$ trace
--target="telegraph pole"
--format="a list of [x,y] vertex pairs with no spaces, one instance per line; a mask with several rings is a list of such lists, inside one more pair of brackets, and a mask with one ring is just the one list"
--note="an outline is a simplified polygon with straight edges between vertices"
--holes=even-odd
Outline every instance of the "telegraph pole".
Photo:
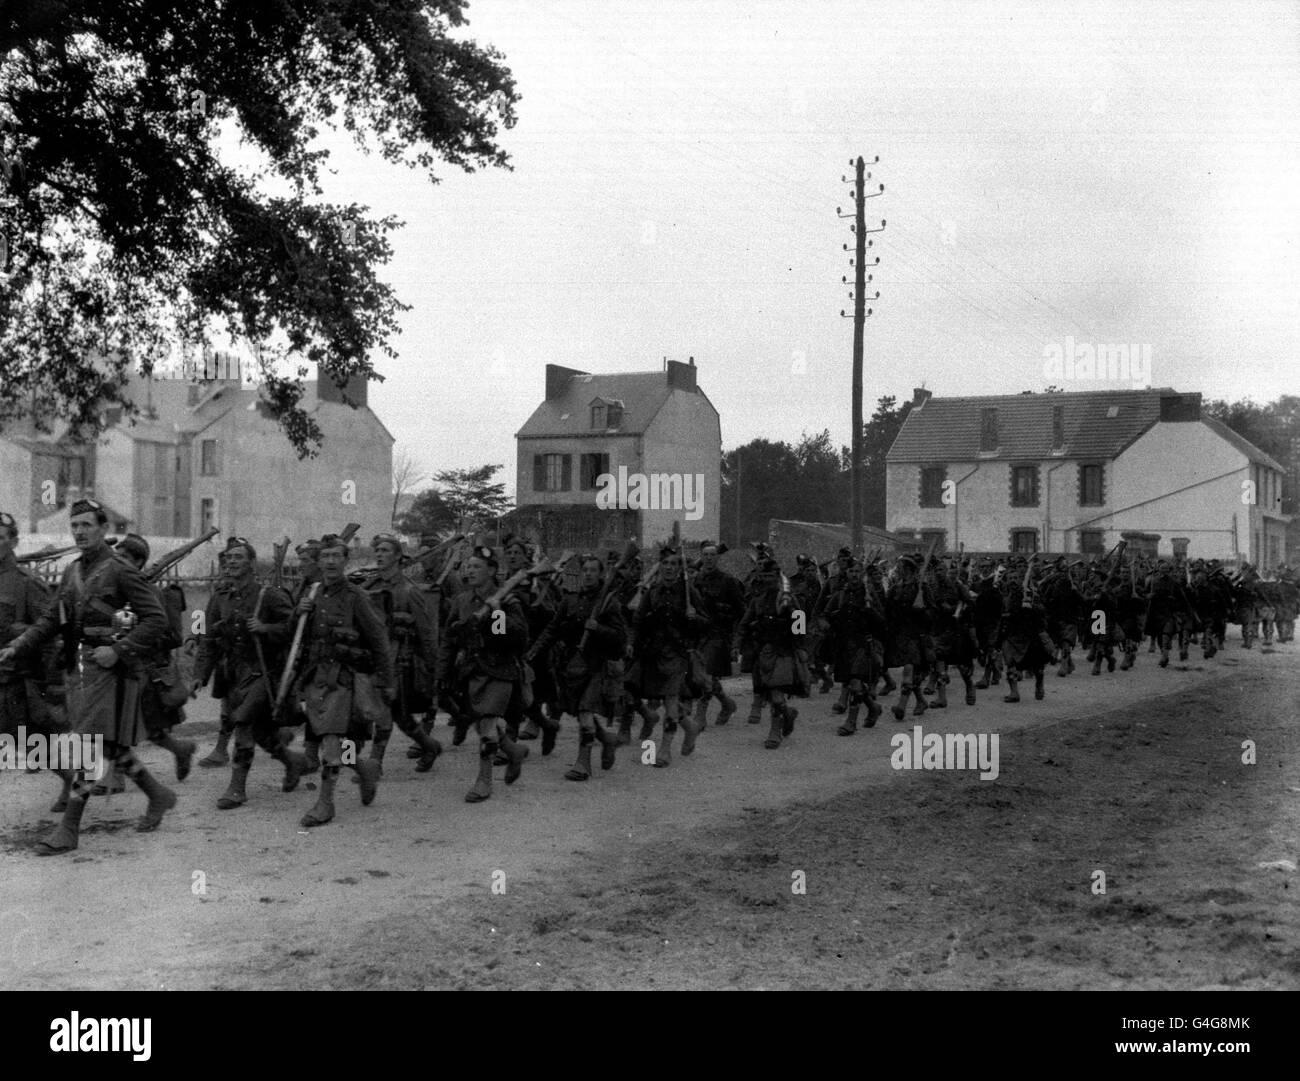
[[[855,168],[854,198],[855,213],[847,216],[837,207],[839,217],[854,217],[855,256],[850,262],[855,268],[854,291],[849,295],[854,301],[854,323],[852,373],[852,427],[850,485],[850,546],[856,557],[862,555],[862,490],[861,485],[863,417],[863,356],[865,319],[872,314],[872,309],[866,308],[866,286],[874,277],[866,273],[866,249],[874,244],[865,234],[883,231],[886,223],[882,220],[878,229],[867,230],[865,220],[865,200],[883,194],[884,184],[878,184],[878,191],[866,194],[866,182],[872,175],[865,171],[865,160],[860,156],[852,164]],[[878,265],[880,260],[878,255],[872,265]],[[877,290],[872,300],[881,296]],[[847,314],[841,309],[841,316],[847,318]],[[873,164],[880,160],[876,155]],[[841,282],[848,282],[845,275]]]

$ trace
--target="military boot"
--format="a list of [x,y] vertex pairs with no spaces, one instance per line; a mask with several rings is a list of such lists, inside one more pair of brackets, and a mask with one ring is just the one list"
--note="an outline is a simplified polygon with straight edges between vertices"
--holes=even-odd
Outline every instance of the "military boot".
[[382,770],[378,762],[369,759],[359,761],[352,767],[359,779],[361,804],[368,807],[374,800],[377,794],[377,786],[382,774]]
[[919,684],[914,683],[913,688],[916,700],[916,704],[913,710],[913,716],[920,716],[924,714],[929,707],[925,699]]
[[884,696],[892,693],[897,689],[897,685],[890,676],[886,669],[883,674],[883,682],[881,692]]
[[1093,650],[1093,662],[1091,670],[1091,674],[1095,676],[1100,674],[1103,656],[1101,649],[1097,648]]
[[529,748],[521,747],[509,736],[502,737],[501,745],[507,759],[504,780],[505,785],[512,785],[520,778],[522,771],[522,764],[529,754]]
[[420,753],[414,769],[418,772],[427,772],[431,770],[438,757],[443,753],[443,748],[440,742],[435,739],[421,728],[415,728],[412,733],[412,737],[416,742],[416,746]]
[[383,771],[383,764],[389,742],[391,738],[392,728],[387,729],[377,729],[370,750],[369,759],[378,765],[381,775]]
[[233,767],[229,785],[226,791],[217,801],[217,807],[222,810],[231,809],[241,806],[247,801],[246,790],[246,782],[251,768],[246,765],[237,765]]
[[709,699],[707,695],[697,700],[694,707],[694,724],[699,731],[703,731],[707,726],[707,714]]
[[676,730],[676,723],[665,718],[663,736],[656,748],[654,766],[658,768],[668,768],[671,764],[671,746]]
[[842,686],[840,697],[831,708],[832,713],[837,714],[844,714],[848,708],[849,688],[847,684]]
[[591,775],[591,755],[595,736],[591,733],[585,731],[580,734],[580,744],[577,759],[564,775],[565,779],[573,781],[587,781]]
[[335,811],[333,800],[340,766],[325,766],[322,775],[316,804],[300,819],[300,825],[305,828],[309,828],[326,824],[334,819]]
[[856,732],[858,716],[860,707],[858,701],[854,698],[849,706],[845,720],[837,729],[837,734],[841,736],[851,736]]
[[972,681],[971,677],[973,672],[969,671],[965,671],[961,673],[965,689],[965,704],[970,705],[975,705],[977,701],[976,690],[976,686]]
[[936,695],[936,700],[931,704],[931,708],[946,708],[948,704],[946,695],[947,679],[943,678],[937,682],[935,691]]
[[909,684],[903,683],[900,688],[900,696],[898,702],[892,707],[891,711],[897,721],[903,721],[906,715],[907,704],[911,694],[911,688]]
[[681,749],[682,757],[688,756],[694,752],[696,740],[703,729],[687,716],[680,722],[684,733],[683,742]]
[[986,664],[980,679],[975,682],[974,686],[979,689],[988,689],[990,685],[990,678],[992,671],[992,664]]
[[725,692],[720,691],[718,697],[721,704],[721,711],[715,723],[718,726],[726,725],[737,710],[737,706],[734,700],[728,696]]
[[146,811],[135,827],[137,832],[149,832],[158,828],[162,821],[165,813],[176,805],[178,797],[169,789],[160,783],[142,766],[135,762],[127,771],[132,780],[148,797]]
[[497,749],[495,741],[483,739],[480,743],[479,770],[476,781],[464,798],[466,802],[475,803],[484,801],[491,797],[492,791],[492,765]]
[[756,694],[751,701],[751,706],[747,718],[747,723],[753,725],[757,725],[761,723],[762,701]]
[[864,721],[864,727],[869,728],[874,727],[877,721],[883,712],[883,709],[874,695],[869,694],[866,700],[867,710],[867,715]]
[[280,746],[276,751],[272,753],[272,757],[283,765],[285,771],[282,780],[282,792],[288,793],[295,791],[302,777],[306,771],[307,762],[305,756],[297,752],[289,751]]
[[1035,700],[1041,700],[1045,697],[1044,678],[1044,671],[1040,669],[1035,674]]
[[782,713],[782,734],[783,738],[787,738],[792,735],[798,714],[798,709],[790,706],[788,702],[783,706]]
[[73,789],[69,796],[62,823],[37,843],[37,856],[51,856],[74,850],[78,847],[80,822],[86,806],[87,795]]
[[629,745],[631,742],[631,727],[634,720],[630,714],[625,712],[620,719],[616,739],[619,746]]
[[230,762],[228,748],[234,731],[221,730],[218,735],[216,744],[211,752],[199,762],[200,766],[206,768],[218,768],[227,766]]
[[1011,703],[1016,703],[1020,701],[1020,698],[1017,687],[1018,680],[1012,677],[1009,671],[1007,674],[1008,694],[1004,696],[1004,702]]
[[783,739],[783,724],[780,711],[773,705],[769,733],[764,742],[765,749],[778,749]]
[[1136,652],[1136,647],[1131,648],[1126,646],[1124,650],[1124,657],[1119,666],[1120,670],[1127,670],[1132,668],[1135,662]]
[[598,720],[596,724],[596,739],[601,743],[601,750],[600,763],[602,770],[612,769],[615,764],[617,747],[621,745],[619,738],[611,732]]
[[156,745],[170,752],[175,757],[175,774],[178,782],[183,782],[191,772],[193,757],[197,750],[197,746],[193,741],[185,740],[179,740],[168,733],[152,740]]

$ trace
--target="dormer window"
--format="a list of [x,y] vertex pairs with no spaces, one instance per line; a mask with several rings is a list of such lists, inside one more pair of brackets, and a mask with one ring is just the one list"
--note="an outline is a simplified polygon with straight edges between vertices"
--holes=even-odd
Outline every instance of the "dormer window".
[[616,400],[607,401],[599,398],[590,403],[590,426],[592,430],[605,430],[616,429],[620,427],[623,419],[623,402]]

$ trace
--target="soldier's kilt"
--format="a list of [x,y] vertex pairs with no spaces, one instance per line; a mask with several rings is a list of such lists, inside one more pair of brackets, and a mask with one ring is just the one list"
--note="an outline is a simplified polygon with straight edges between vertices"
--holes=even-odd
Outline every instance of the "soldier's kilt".
[[619,661],[596,662],[595,672],[582,655],[575,653],[566,664],[560,683],[561,704],[564,711],[575,717],[581,712],[590,712],[607,718],[615,716],[621,707],[623,692],[623,663]]
[[768,642],[759,651],[755,660],[752,676],[752,685],[755,693],[776,691],[805,697],[808,693],[809,678],[806,660],[798,657],[798,651],[783,651]]
[[637,657],[626,681],[629,690],[638,697],[650,699],[669,697],[681,697],[685,691],[687,659],[684,655],[673,652],[662,652],[655,655]]
[[834,667],[834,678],[836,682],[845,683],[855,679],[870,683],[874,681],[877,675],[876,662],[878,654],[873,650],[871,642],[857,639],[847,643],[847,647],[837,651]]
[[131,748],[144,737],[140,705],[142,679],[131,673],[121,661],[110,669],[101,668],[91,657],[92,647],[82,646],[81,667],[65,673],[65,701],[70,730],[80,735],[100,735],[107,742]]
[[730,642],[725,636],[719,635],[705,640],[699,647],[705,669],[708,675],[713,677],[724,678],[732,676],[732,667]]
[[888,668],[901,667],[907,665],[928,665],[933,663],[935,654],[933,640],[929,635],[910,634],[897,632],[892,635],[886,654],[886,664]]
[[1051,655],[1046,651],[1037,635],[1027,637],[1009,637],[1003,643],[1002,650],[1004,659],[1009,667],[1014,667],[1028,671],[1035,671],[1049,663],[1052,659]]

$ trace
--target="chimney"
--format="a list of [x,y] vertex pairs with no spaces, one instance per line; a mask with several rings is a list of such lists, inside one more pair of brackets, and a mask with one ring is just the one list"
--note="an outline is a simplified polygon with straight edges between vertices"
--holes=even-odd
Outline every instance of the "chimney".
[[329,374],[321,370],[318,365],[316,385],[318,401],[344,404],[354,408],[365,407],[368,403],[368,380],[362,375],[354,375],[348,379],[344,386],[340,387]]
[[912,405],[914,409],[921,408],[932,396],[931,392],[924,388],[914,388],[913,395]]
[[692,359],[692,363],[688,364],[670,360],[666,362],[667,378],[667,385],[671,388],[694,392],[697,386],[696,380],[697,372]]
[[570,379],[575,376],[590,374],[582,371],[553,364],[547,364],[545,378],[545,396],[547,401],[560,397],[564,394]]
[[1176,393],[1162,394],[1160,398],[1160,421],[1165,422],[1198,422],[1201,418],[1201,410],[1202,400],[1200,392],[1182,394]]

